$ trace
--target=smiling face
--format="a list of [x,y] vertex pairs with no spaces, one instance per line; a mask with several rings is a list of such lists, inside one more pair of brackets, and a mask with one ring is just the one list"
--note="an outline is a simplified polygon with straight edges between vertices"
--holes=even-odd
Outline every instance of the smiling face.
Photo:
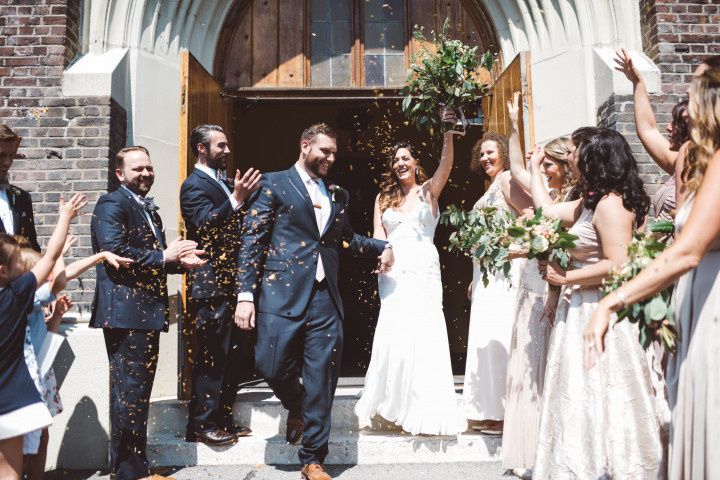
[[13,163],[15,154],[17,151],[18,146],[18,142],[14,140],[9,140],[5,141],[0,141],[0,179],[4,179],[7,178],[9,170]]
[[138,150],[130,151],[125,154],[122,166],[116,169],[116,175],[119,181],[133,192],[138,194],[144,196],[149,192],[154,182],[154,171],[149,156],[142,151]]
[[397,179],[402,183],[417,183],[416,174],[417,162],[408,148],[402,147],[397,149],[391,163],[391,168]]
[[486,174],[492,179],[493,179],[504,170],[504,163],[500,156],[500,153],[497,142],[493,140],[486,140],[481,145],[479,161]]
[[228,158],[229,158],[230,152],[228,141],[224,133],[217,131],[209,131],[209,141],[205,144],[198,144],[198,151],[203,157],[204,155],[206,165],[211,168],[221,170],[226,170]]
[[560,189],[564,182],[565,177],[567,173],[567,163],[546,155],[542,164],[542,170],[547,179],[549,188]]
[[335,161],[335,156],[337,152],[337,143],[335,139],[324,134],[318,133],[313,140],[302,140],[301,147],[303,163],[306,170],[312,177],[324,179],[328,175],[331,168]]

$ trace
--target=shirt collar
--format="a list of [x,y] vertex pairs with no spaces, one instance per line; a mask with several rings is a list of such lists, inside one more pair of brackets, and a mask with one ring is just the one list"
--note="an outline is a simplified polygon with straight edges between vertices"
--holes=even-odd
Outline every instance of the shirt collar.
[[217,180],[218,179],[217,174],[218,170],[202,164],[197,164],[196,163],[195,168],[207,174],[208,175],[212,178]]
[[308,174],[304,167],[301,166],[299,162],[295,162],[295,166],[304,184],[315,184],[319,186],[322,191],[324,189],[324,185],[323,180],[319,178],[315,179]]
[[144,197],[134,192],[124,185],[121,185],[121,188],[123,188],[132,195],[135,200],[142,205],[144,205],[145,204]]

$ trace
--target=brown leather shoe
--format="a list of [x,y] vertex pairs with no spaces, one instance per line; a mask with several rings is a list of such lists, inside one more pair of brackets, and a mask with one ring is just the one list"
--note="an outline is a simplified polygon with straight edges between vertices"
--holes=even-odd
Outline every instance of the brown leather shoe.
[[163,476],[156,474],[154,474],[149,477],[148,478],[147,476],[148,480],[176,480],[175,477],[169,477]]
[[237,442],[237,437],[233,434],[220,429],[206,432],[196,432],[186,435],[186,440],[203,443],[210,446],[215,446],[228,445]]
[[332,477],[329,476],[321,464],[309,464],[302,467],[301,472],[302,477],[306,480],[332,480]]
[[288,415],[286,423],[286,441],[294,445],[298,444],[302,438],[304,428],[304,424],[302,416],[294,416]]
[[238,438],[248,436],[252,434],[252,430],[248,427],[237,425],[227,426],[222,428],[222,430],[234,435]]

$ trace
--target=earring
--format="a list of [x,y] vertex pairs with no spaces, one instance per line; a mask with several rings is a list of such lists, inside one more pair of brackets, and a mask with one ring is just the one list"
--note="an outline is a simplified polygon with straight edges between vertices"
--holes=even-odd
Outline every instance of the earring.
[[415,172],[415,176],[418,177],[419,177],[419,172],[420,174],[419,167],[416,167]]

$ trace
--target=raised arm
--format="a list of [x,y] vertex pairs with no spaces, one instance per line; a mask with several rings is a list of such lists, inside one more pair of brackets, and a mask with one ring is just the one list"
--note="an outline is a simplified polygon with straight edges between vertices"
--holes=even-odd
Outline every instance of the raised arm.
[[693,207],[685,224],[673,244],[645,268],[632,280],[601,300],[596,312],[586,330],[585,339],[594,341],[597,349],[602,353],[604,336],[608,329],[611,313],[651,296],[667,287],[682,275],[696,267],[720,235],[720,209],[712,207],[720,203],[720,151],[716,151],[709,164],[702,183],[697,192]]
[[85,195],[75,194],[66,204],[61,198],[60,205],[58,222],[48,243],[45,254],[36,264],[31,271],[34,275],[38,284],[41,285],[51,272],[55,264],[62,253],[71,220],[79,215],[81,210],[87,203]]
[[520,107],[519,102],[520,92],[515,92],[513,96],[513,102],[507,101],[507,107],[511,125],[509,143],[509,154],[510,172],[513,177],[523,189],[529,192],[531,191],[531,174],[526,168],[521,148],[518,122]]
[[386,232],[382,223],[382,215],[379,203],[380,199],[380,195],[378,195],[375,200],[374,207],[374,218],[373,222],[374,226],[373,234],[373,238],[380,240],[386,240],[387,238]]
[[448,180],[452,170],[454,158],[454,133],[450,132],[445,132],[443,136],[443,144],[440,162],[438,167],[429,182],[429,190],[434,200],[437,201]]
[[637,135],[646,150],[656,163],[666,172],[670,174],[674,173],[674,164],[679,153],[670,149],[671,145],[668,139],[660,132],[648,97],[646,85],[641,73],[636,69],[630,56],[624,48],[616,52],[615,69],[624,74],[633,85],[633,91],[634,111]]
[[542,207],[546,214],[560,218],[565,226],[571,226],[579,216],[582,209],[582,201],[578,200],[566,202],[555,203],[548,191],[542,178],[542,174],[540,166],[544,157],[544,151],[537,145],[530,159],[531,169],[531,189],[533,205],[536,209]]

